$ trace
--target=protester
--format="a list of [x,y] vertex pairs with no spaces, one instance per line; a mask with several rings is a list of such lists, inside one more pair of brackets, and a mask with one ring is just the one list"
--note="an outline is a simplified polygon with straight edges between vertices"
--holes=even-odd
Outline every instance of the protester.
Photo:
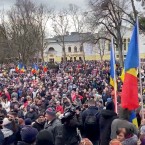
[[38,133],[37,129],[34,128],[30,126],[25,126],[23,129],[22,127],[21,134],[22,141],[19,141],[17,145],[33,145],[36,141],[36,137]]
[[135,124],[134,126],[133,124],[129,122],[130,116],[130,111],[126,109],[121,109],[119,113],[119,118],[114,120],[112,123],[111,128],[111,139],[115,139],[116,137],[116,131],[120,128],[124,128],[132,130],[134,134],[138,135],[138,131],[136,127],[135,128]]
[[[46,111],[46,112],[45,116],[47,120],[46,121],[45,126],[44,124],[44,129],[45,129],[51,133],[53,137],[52,142],[53,140],[53,144],[56,144],[57,140],[60,140],[59,137],[60,134],[62,134],[61,121],[60,120],[56,118],[56,112],[54,108],[48,108]],[[59,127],[60,125],[60,129]]]
[[37,119],[33,124],[32,126],[38,130],[39,132],[44,129],[45,119],[43,114],[39,114]]
[[99,124],[100,128],[100,145],[105,145],[109,144],[109,143],[111,139],[110,140],[111,129],[111,125],[113,120],[117,118],[117,114],[115,112],[115,106],[113,102],[108,102],[106,105],[106,110],[102,110],[100,114]]
[[12,131],[10,126],[11,124],[11,120],[10,122],[8,118],[4,118],[2,126],[3,126],[3,129],[1,130],[4,136],[4,138],[3,145],[10,145],[14,143],[15,142],[15,138],[13,130]]
[[96,105],[94,100],[92,99],[88,101],[88,107],[89,105],[88,109],[83,112],[82,117],[82,121],[84,128],[84,133],[85,137],[91,140],[94,145],[98,145],[99,140],[100,136],[99,125],[99,121],[96,117],[98,112],[98,108],[94,105]]
[[[129,120],[130,112],[125,109],[121,110],[121,100],[120,102],[122,87],[122,83],[119,78],[121,67],[117,66],[116,74],[117,84],[117,103],[118,104],[114,104],[114,91],[112,87],[109,83],[110,72],[110,65],[108,61],[85,61],[85,63],[78,61],[72,62],[66,61],[68,62],[55,63],[50,66],[46,63],[48,67],[47,71],[43,72],[43,65],[38,63],[39,70],[32,74],[31,68],[28,66],[25,72],[20,71],[15,71],[14,66],[12,67],[8,64],[1,67],[1,71],[5,70],[5,74],[0,76],[0,124],[3,124],[3,119],[7,117],[10,122],[8,126],[9,132],[13,133],[15,145],[23,144],[26,145],[30,144],[45,145],[45,144],[50,145],[78,145],[82,139],[80,135],[86,139],[86,143],[96,145],[105,145],[109,145],[109,141],[113,139],[110,144],[115,144],[117,139],[118,144],[124,143],[128,140],[135,140],[138,131]],[[129,135],[126,139],[126,133],[122,131],[116,134],[118,130],[123,128],[130,129],[134,132],[129,133]],[[142,144],[144,140],[144,124],[141,124],[140,137]],[[29,144],[27,138],[23,137],[29,135],[29,129],[32,129],[32,139]],[[139,120],[142,118],[142,111],[140,106],[137,110]],[[118,109],[118,116],[114,111],[116,105]],[[34,130],[34,128],[38,130],[38,136],[34,136],[37,134]],[[3,143],[4,138],[3,134],[0,137]],[[23,128],[26,128],[26,132],[22,133]],[[78,134],[78,130],[80,130],[81,134]],[[2,125],[1,127],[1,133],[2,131]],[[83,145],[85,142],[81,142]]]

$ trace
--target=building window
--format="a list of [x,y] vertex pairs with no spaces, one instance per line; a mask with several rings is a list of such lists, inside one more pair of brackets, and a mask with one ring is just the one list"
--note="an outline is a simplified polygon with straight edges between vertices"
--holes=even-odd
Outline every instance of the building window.
[[125,51],[127,50],[126,43],[126,39],[123,39],[123,47]]
[[76,57],[74,57],[74,61],[76,61]]
[[71,47],[68,47],[68,52],[71,52]]
[[79,58],[80,62],[82,59],[80,56]]
[[77,47],[75,45],[74,50],[74,52],[77,52]]
[[50,47],[48,51],[52,51],[51,52],[56,50],[52,47]]
[[83,46],[80,47],[80,52],[84,51],[83,50]]

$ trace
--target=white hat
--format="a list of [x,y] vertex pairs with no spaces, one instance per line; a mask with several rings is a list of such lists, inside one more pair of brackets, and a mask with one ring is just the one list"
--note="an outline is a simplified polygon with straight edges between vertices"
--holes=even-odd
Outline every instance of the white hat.
[[1,125],[6,125],[11,123],[11,120],[10,122],[8,118],[4,118],[3,120],[3,124]]

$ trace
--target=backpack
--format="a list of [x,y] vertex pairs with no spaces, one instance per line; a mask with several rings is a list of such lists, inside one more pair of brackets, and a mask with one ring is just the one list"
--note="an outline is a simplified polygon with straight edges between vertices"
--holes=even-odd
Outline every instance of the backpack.
[[88,114],[87,115],[87,116],[85,120],[85,127],[95,127],[97,124],[96,114],[90,114],[92,113]]

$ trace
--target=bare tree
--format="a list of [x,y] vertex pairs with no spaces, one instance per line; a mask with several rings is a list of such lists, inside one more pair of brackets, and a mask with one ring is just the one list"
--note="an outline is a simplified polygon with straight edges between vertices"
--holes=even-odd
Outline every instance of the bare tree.
[[[119,1],[121,0],[106,0],[102,1],[98,0],[91,0],[90,3],[91,9],[92,7],[91,19],[90,19],[92,22],[92,26],[103,27],[101,26],[105,27],[105,28],[112,37],[114,37],[119,53],[119,60],[121,65],[123,65],[123,50],[122,52],[123,46],[123,38],[121,30],[122,26],[122,23],[125,18],[124,15],[123,11],[120,10],[122,9],[126,9],[128,5],[125,0]],[[104,39],[108,39],[106,36]]]
[[57,13],[54,13],[52,17],[52,20],[53,30],[55,34],[55,38],[57,42],[62,48],[63,57],[63,61],[65,62],[67,58],[66,57],[65,38],[68,34],[70,27],[69,20],[68,11],[66,10],[62,10]]
[[88,41],[90,41],[88,40],[92,37],[88,37],[91,35],[85,34],[87,28],[86,21],[86,15],[77,5],[71,4],[69,6],[69,12],[71,20],[71,22],[74,27],[75,32],[78,32],[79,37],[80,49],[82,51],[83,55],[83,61],[85,61],[85,54],[83,44]]
[[12,47],[12,41],[9,36],[9,26],[8,28],[9,24],[7,23],[6,22],[6,15],[5,10],[1,10],[0,13],[0,52],[1,50],[0,55],[1,55],[0,58],[1,62],[7,63],[8,62],[15,62],[17,60],[17,56],[18,56],[15,48],[14,50]]
[[49,44],[45,42],[46,34],[46,30],[48,21],[50,20],[53,9],[49,8],[47,8],[43,5],[42,4],[37,8],[36,17],[36,21],[38,26],[37,29],[38,27],[39,36],[37,36],[38,44],[38,49],[40,52],[42,61],[44,62],[44,51],[47,47],[48,45]]
[[39,36],[39,33],[37,29],[37,24],[35,20],[36,8],[35,4],[31,2],[28,0],[17,0],[15,5],[8,13],[9,33],[10,38],[13,43],[12,47],[14,48],[12,49],[17,49],[17,52],[19,56],[19,59],[23,61],[23,63],[29,63],[29,61],[33,58],[35,54],[38,50],[37,45],[37,40],[35,36]]

